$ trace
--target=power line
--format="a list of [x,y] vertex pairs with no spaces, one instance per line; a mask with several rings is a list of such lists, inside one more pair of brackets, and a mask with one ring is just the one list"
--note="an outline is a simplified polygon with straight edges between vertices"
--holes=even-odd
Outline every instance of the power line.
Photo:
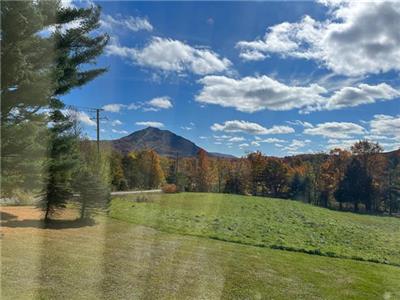
[[87,107],[72,105],[66,105],[66,108],[75,111],[85,111],[97,114],[95,118],[91,118],[92,120],[95,119],[96,121],[96,132],[97,148],[98,156],[100,153],[100,120],[108,120],[107,117],[100,117],[100,112],[105,110],[100,108]]

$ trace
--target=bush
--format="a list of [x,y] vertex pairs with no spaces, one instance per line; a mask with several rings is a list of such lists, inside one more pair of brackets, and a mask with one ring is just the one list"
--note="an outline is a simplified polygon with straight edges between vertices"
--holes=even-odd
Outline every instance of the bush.
[[166,184],[162,187],[162,191],[165,193],[176,193],[178,192],[177,188],[175,184]]

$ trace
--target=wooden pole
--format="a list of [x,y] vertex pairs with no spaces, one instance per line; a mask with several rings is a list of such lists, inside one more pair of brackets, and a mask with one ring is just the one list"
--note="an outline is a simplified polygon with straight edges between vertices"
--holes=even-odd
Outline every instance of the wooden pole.
[[99,115],[100,113],[100,109],[96,109],[96,116],[97,132],[97,147],[98,155],[100,155],[100,130],[99,126],[100,124],[99,119],[100,119]]

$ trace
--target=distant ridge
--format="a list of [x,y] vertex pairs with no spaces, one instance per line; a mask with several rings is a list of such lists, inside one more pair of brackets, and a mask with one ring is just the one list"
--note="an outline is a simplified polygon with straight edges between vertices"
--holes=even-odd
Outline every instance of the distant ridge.
[[[124,154],[137,150],[152,149],[162,156],[176,156],[176,154],[182,157],[191,157],[196,156],[198,152],[201,148],[191,141],[168,130],[162,130],[158,128],[148,127],[147,128],[134,132],[124,137],[114,140],[109,141],[115,149]],[[234,156],[226,154],[216,153],[212,153],[210,152],[208,156],[226,158],[235,158]]]

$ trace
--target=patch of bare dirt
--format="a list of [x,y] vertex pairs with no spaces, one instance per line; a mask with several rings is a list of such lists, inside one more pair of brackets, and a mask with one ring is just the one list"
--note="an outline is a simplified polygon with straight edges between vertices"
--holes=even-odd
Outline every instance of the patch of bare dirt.
[[65,209],[52,216],[52,221],[45,224],[43,211],[33,206],[2,206],[0,209],[0,215],[1,223],[0,231],[1,235],[8,234],[15,232],[22,231],[26,232],[29,231],[36,231],[39,229],[52,229],[75,228],[90,224],[87,224],[91,221],[83,221],[77,220],[79,215],[77,210],[71,209]]

